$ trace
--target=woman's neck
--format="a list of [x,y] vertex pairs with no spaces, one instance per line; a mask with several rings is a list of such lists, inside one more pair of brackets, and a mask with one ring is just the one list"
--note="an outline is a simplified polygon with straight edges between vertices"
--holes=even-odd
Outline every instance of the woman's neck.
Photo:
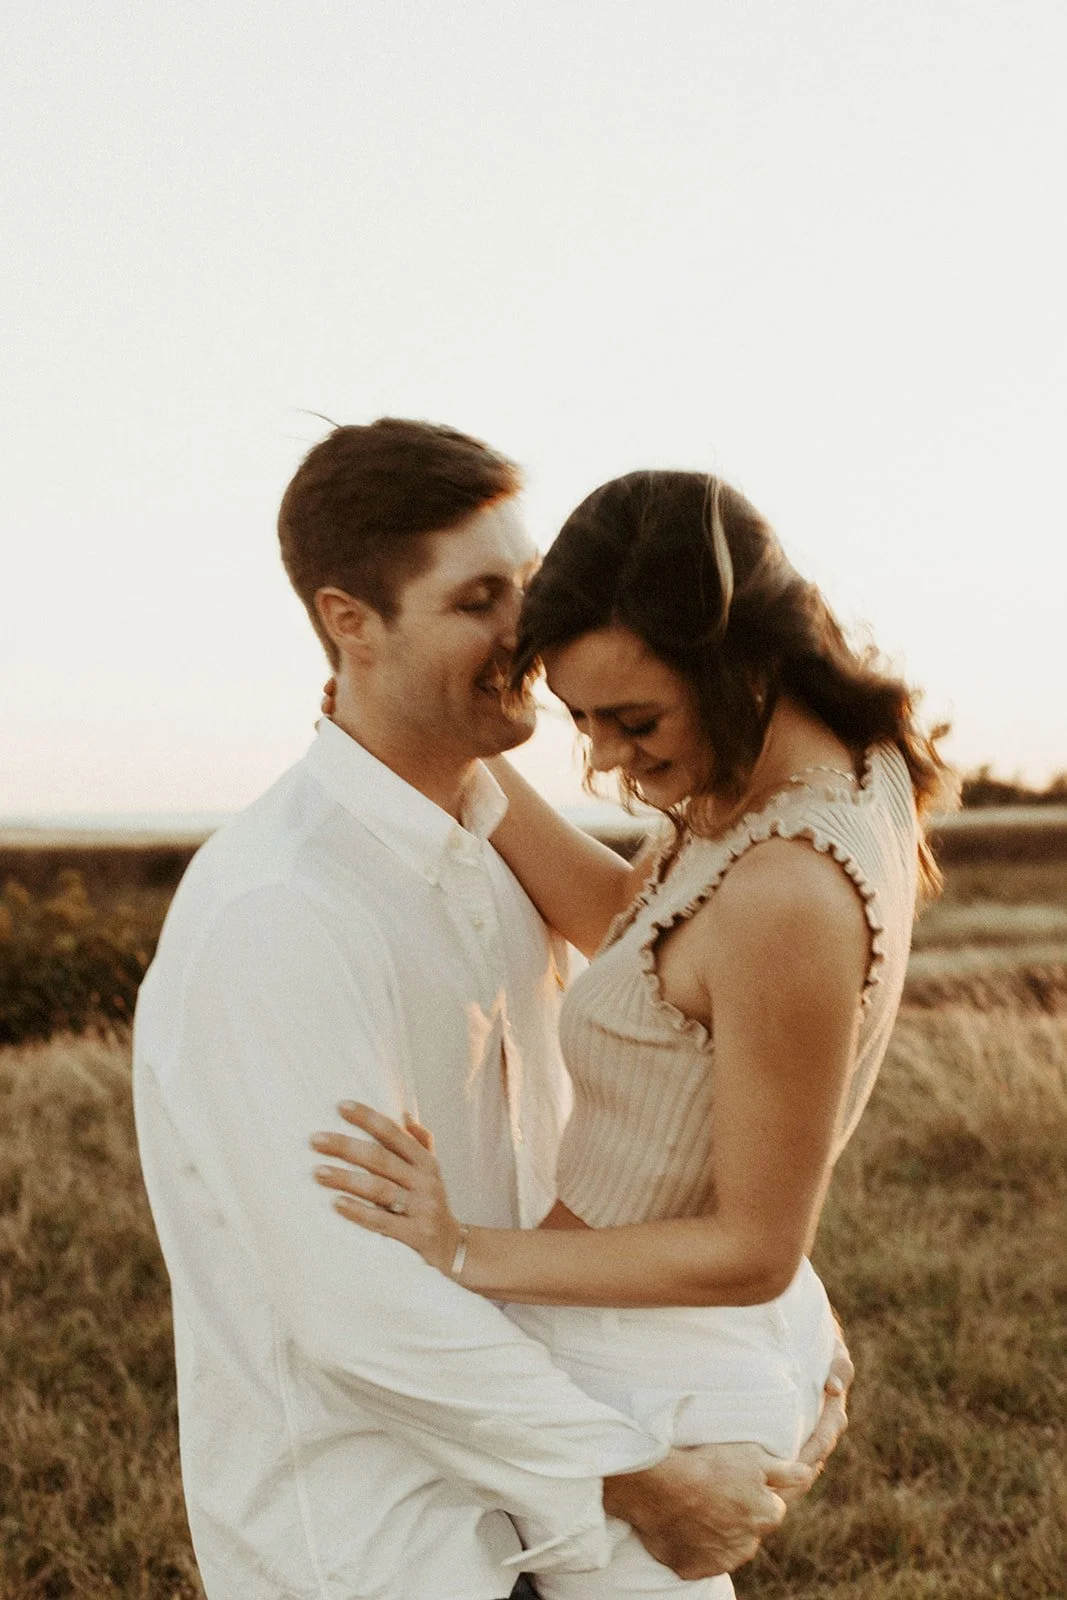
[[760,808],[774,795],[796,782],[827,783],[836,779],[858,782],[855,754],[824,722],[788,696],[782,696],[773,712],[761,750],[744,791],[735,803],[724,802],[712,812],[716,832],[723,831],[747,813]]

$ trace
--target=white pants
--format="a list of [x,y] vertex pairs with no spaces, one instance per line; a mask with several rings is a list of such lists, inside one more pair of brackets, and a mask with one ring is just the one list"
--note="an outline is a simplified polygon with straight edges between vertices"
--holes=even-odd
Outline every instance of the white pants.
[[[788,1289],[773,1302],[747,1307],[612,1309],[508,1305],[510,1319],[549,1348],[553,1359],[585,1392],[640,1421],[654,1435],[677,1446],[739,1441],[757,1442],[775,1455],[791,1459],[815,1425],[834,1348],[834,1323],[824,1288],[806,1259]],[[627,1523],[609,1519],[613,1550],[610,1567],[600,1572],[538,1574],[535,1581],[542,1600],[647,1600],[674,1595],[689,1600],[727,1600],[734,1592],[729,1576],[686,1582],[648,1554]]]

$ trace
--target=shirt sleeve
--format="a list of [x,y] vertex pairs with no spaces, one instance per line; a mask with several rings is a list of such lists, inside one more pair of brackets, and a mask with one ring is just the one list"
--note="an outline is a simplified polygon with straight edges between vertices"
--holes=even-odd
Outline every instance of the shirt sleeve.
[[342,1099],[360,1099],[397,1118],[403,1109],[403,1064],[388,966],[376,957],[372,929],[367,931],[366,958],[354,971],[324,913],[291,887],[252,890],[222,911],[193,958],[164,1059],[149,1063],[166,1111],[226,1222],[256,1265],[284,1332],[362,1407],[481,1503],[511,1513],[529,1550],[522,1563],[534,1570],[600,1567],[609,1558],[600,1487],[603,1475],[642,1468],[662,1459],[666,1449],[634,1422],[585,1395],[494,1304],[459,1287],[402,1244],[358,1229],[337,1214],[310,1175],[317,1158],[307,1142],[316,1129],[339,1126],[336,1105]]

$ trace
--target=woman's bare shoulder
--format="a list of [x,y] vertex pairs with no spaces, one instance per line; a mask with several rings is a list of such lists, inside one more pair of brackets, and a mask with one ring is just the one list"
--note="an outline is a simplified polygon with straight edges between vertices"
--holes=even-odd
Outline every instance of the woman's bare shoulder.
[[867,944],[866,918],[859,893],[838,861],[803,838],[774,837],[753,843],[731,866],[701,913],[710,942],[725,956],[747,952],[757,959],[783,957],[796,950],[799,941],[809,950],[815,942],[843,953]]

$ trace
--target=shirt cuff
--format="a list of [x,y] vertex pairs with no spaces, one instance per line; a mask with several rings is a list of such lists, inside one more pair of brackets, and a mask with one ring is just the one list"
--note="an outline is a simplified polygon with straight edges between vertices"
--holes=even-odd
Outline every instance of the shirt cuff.
[[[584,1516],[564,1532],[544,1538],[545,1521],[512,1516],[523,1542],[524,1549],[501,1563],[505,1568],[532,1572],[556,1570],[578,1572],[604,1569],[612,1557],[614,1546],[603,1507],[603,1477],[594,1480],[570,1481],[565,1487],[572,1515],[577,1501]],[[645,1451],[639,1459],[613,1465],[608,1474],[640,1471],[657,1464],[667,1456],[670,1446],[658,1442]]]
[[[602,1507],[599,1516],[590,1524],[526,1547],[517,1554],[504,1560],[501,1564],[504,1568],[530,1572],[558,1570],[577,1572],[602,1569],[607,1565],[611,1555],[611,1543]],[[521,1518],[519,1529],[522,1536]]]

